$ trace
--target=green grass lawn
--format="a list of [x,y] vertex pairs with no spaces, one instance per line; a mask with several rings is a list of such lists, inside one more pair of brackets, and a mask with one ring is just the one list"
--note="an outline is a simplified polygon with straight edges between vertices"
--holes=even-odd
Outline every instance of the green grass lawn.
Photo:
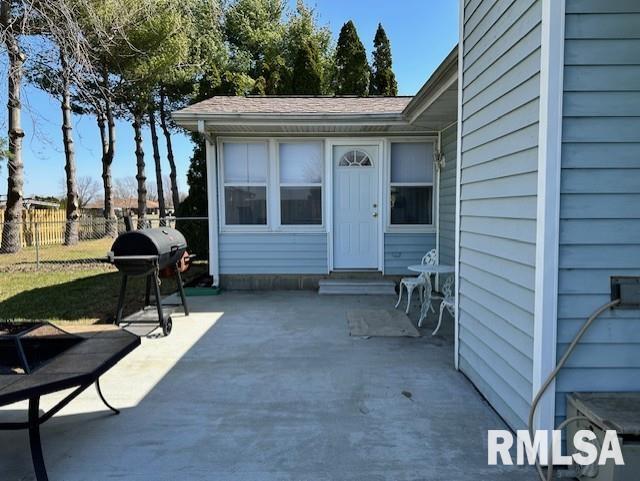
[[36,268],[36,258],[38,256],[40,260],[40,270],[59,269],[61,264],[68,262],[93,261],[96,259],[105,258],[113,243],[113,239],[107,238],[94,240],[82,241],[73,246],[53,245],[39,246],[37,256],[35,247],[23,247],[18,253],[12,254],[0,254],[0,273],[7,270],[9,271],[32,270]]
[[[37,320],[68,321],[84,323],[107,321],[115,317],[121,276],[113,267],[96,265],[92,267],[32,272],[0,272],[0,320]],[[144,278],[132,278],[128,284],[125,314],[134,312],[142,307],[144,302]],[[163,279],[161,289],[163,295],[176,291],[177,287],[173,279]],[[191,279],[206,272],[206,264],[196,264],[187,274],[186,279]]]

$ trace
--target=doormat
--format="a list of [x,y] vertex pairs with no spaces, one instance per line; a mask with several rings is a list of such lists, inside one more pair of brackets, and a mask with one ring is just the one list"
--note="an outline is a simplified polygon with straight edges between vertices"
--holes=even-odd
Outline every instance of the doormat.
[[347,311],[347,318],[350,336],[401,337],[420,337],[420,333],[404,312],[400,310],[368,309],[355,309]]
[[221,294],[221,289],[218,287],[185,287],[184,290],[187,297],[213,296]]

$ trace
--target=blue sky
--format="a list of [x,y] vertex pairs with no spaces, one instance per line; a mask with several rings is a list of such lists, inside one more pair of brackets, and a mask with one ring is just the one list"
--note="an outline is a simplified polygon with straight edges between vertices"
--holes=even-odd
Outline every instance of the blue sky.
[[[457,42],[458,2],[453,0],[307,0],[308,4],[315,6],[321,24],[329,27],[336,38],[344,21],[353,20],[366,49],[370,52],[378,22],[382,23],[391,41],[393,64],[399,87],[399,94],[406,95],[414,94]],[[61,180],[64,176],[64,157],[60,131],[60,108],[58,103],[39,90],[25,86],[23,122],[26,135],[24,156],[25,172],[25,195],[61,195]],[[91,117],[75,117],[74,128],[79,176],[92,176],[99,181],[101,172],[99,136],[95,120]],[[117,122],[117,143],[113,171],[113,178],[135,176],[136,169],[132,128],[127,122]],[[177,133],[173,136],[181,192],[187,190],[186,175],[193,145],[185,135]],[[148,178],[155,178],[149,133],[145,131],[145,154]],[[0,194],[6,194],[6,165],[0,171]],[[0,86],[0,103],[6,106],[6,79]],[[163,171],[169,173],[163,142],[160,143],[163,160]],[[0,128],[6,130],[6,109],[1,109]],[[295,5],[295,0],[290,0],[291,5]]]

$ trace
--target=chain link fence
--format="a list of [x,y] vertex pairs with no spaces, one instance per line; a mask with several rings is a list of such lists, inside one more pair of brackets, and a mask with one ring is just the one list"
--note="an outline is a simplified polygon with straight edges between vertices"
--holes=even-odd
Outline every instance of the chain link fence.
[[[124,218],[109,220],[98,217],[83,217],[74,223],[63,220],[54,220],[33,216],[28,221],[16,222],[0,222],[0,233],[14,241],[0,245],[0,273],[27,271],[43,271],[96,268],[113,269],[105,260],[116,236],[126,230]],[[166,226],[178,229],[186,238],[190,252],[196,253],[199,263],[206,262],[208,258],[208,219],[204,217],[172,217],[162,218],[150,216],[139,221],[134,215],[131,222],[134,228],[149,228]]]

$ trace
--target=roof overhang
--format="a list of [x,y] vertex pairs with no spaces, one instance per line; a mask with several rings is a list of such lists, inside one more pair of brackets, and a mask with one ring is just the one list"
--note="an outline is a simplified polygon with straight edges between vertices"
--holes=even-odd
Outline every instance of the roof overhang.
[[175,122],[182,127],[203,133],[217,133],[221,134],[238,133],[254,133],[319,134],[324,133],[328,134],[351,133],[359,131],[372,132],[420,132],[426,130],[421,126],[413,125],[401,114],[348,114],[344,113],[330,114],[286,114],[224,113],[188,113],[174,112],[172,115]]
[[456,46],[401,112],[385,113],[361,113],[338,112],[330,113],[266,113],[244,112],[208,112],[178,111],[171,114],[176,124],[189,130],[211,135],[250,135],[273,134],[298,135],[345,135],[358,133],[421,134],[438,132],[457,120],[457,62],[458,50]]
[[440,65],[406,107],[403,113],[408,122],[416,126],[436,130],[441,130],[457,121],[458,71],[458,47],[456,46]]

